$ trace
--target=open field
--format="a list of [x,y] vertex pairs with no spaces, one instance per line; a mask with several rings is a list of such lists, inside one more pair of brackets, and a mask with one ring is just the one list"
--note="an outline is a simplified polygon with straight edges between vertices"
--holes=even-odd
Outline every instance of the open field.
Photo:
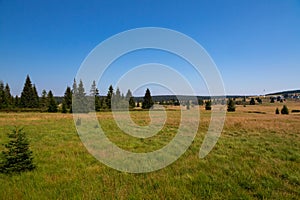
[[[210,112],[201,107],[201,121],[196,138],[184,155],[171,165],[161,170],[144,174],[135,174],[120,172],[110,168],[98,161],[88,153],[77,135],[71,114],[25,113],[0,113],[0,142],[5,143],[8,139],[6,135],[14,126],[24,127],[30,141],[37,169],[20,175],[8,176],[0,174],[0,199],[300,199],[300,113],[292,113],[288,115],[274,115],[277,106],[280,110],[283,104],[275,103],[243,107],[238,105],[235,113],[227,113],[226,122],[221,136],[216,145],[209,155],[203,159],[198,159],[199,150],[210,120]],[[122,148],[135,152],[144,152],[156,150],[166,145],[175,134],[179,124],[180,112],[176,110],[170,110],[166,113],[168,117],[164,128],[156,136],[145,139],[134,138],[122,133],[115,123],[110,112],[97,113],[100,123],[110,139]],[[147,111],[132,111],[131,116],[137,124],[146,125],[149,120]],[[300,102],[286,102],[289,109],[300,109]]]

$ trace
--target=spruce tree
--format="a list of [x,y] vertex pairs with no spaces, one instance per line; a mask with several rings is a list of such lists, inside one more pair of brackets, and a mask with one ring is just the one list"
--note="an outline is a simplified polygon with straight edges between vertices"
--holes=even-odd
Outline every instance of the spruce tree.
[[205,102],[205,110],[211,110],[212,109],[211,104],[211,100],[209,100]]
[[48,101],[47,94],[46,90],[43,90],[42,92],[42,96],[40,102],[40,108],[44,111],[46,111],[48,107],[49,102]]
[[278,107],[277,109],[276,107],[275,114],[280,114]]
[[1,80],[0,82],[0,109],[4,108],[5,106],[5,95],[4,88],[4,84]]
[[48,101],[48,112],[57,112],[57,104],[54,98],[52,91],[50,90],[48,93],[48,97],[47,95]]
[[75,95],[77,94],[77,84],[75,78],[74,79],[72,87],[72,94]]
[[113,90],[114,90],[112,85],[110,85],[109,88],[105,101],[107,102],[105,102],[108,109],[111,109],[111,104],[112,98],[114,94]]
[[38,108],[39,106],[39,98],[37,90],[34,84],[32,88],[33,92],[33,96],[34,94],[33,99],[33,104],[35,108]]
[[4,97],[5,105],[8,109],[9,108],[13,106],[13,98],[10,92],[10,88],[8,84],[6,83],[4,90]]
[[228,102],[228,104],[227,111],[230,112],[235,112],[235,102],[230,98]]
[[154,102],[153,102],[151,94],[149,89],[147,87],[145,94],[144,99],[143,97],[142,108],[145,109],[150,109],[154,104]]
[[30,79],[29,75],[27,75],[23,90],[21,94],[20,105],[23,108],[34,108],[38,107],[37,98],[37,93],[35,87],[33,87],[33,86]]
[[99,95],[99,91],[96,85],[96,83],[94,80],[91,86],[90,93],[91,98],[92,96],[91,100],[95,101],[93,102],[91,102],[91,109],[96,111],[100,111],[101,105],[100,97]]
[[255,101],[254,98],[251,98],[250,103],[250,105],[255,105]]
[[33,160],[32,151],[30,151],[29,146],[29,142],[24,131],[22,129],[18,129],[17,126],[8,136],[10,140],[6,145],[5,143],[5,148],[2,152],[3,160],[0,164],[0,172],[3,173],[8,174],[19,173],[25,171],[30,171],[34,169],[35,169],[35,165],[33,164]]
[[20,100],[17,94],[15,97],[14,104],[14,106],[18,108],[20,105]]
[[62,104],[62,111],[60,112],[64,113],[67,113],[67,107],[65,101],[63,101]]
[[85,113],[89,112],[89,106],[88,99],[87,99],[84,87],[82,80],[81,79],[78,85],[78,87],[77,89],[76,82],[74,79],[73,90],[73,101],[75,102],[72,102],[73,108],[72,106],[72,111],[76,113]]
[[131,109],[135,107],[135,104],[134,97],[130,97],[129,100],[129,108],[131,108]]
[[94,80],[91,86],[90,93],[91,96],[96,96],[97,90],[96,82]]
[[289,113],[289,111],[286,105],[283,105],[283,108],[281,110],[281,114],[283,114],[288,115]]
[[66,107],[67,109],[71,109],[72,103],[72,91],[70,87],[68,85],[64,94],[64,101],[66,105]]
[[122,106],[122,101],[121,103],[122,98],[121,93],[119,89],[120,88],[117,88],[115,93],[112,98],[112,103],[113,103],[112,105],[114,109],[120,109]]
[[133,96],[131,91],[130,90],[129,88],[128,90],[125,97],[126,100],[129,101],[129,99]]

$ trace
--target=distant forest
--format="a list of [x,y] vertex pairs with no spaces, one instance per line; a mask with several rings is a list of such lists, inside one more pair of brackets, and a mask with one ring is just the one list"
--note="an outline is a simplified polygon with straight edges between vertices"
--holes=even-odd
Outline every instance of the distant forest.
[[[91,86],[89,92],[86,92],[82,81],[80,79],[78,85],[75,78],[71,89],[68,85],[63,96],[55,96],[51,90],[47,91],[43,90],[39,96],[35,85],[31,81],[29,75],[27,75],[21,95],[12,96],[10,90],[9,83],[4,84],[0,79],[0,111],[31,111],[72,113],[73,111],[72,106],[75,105],[79,112],[98,111],[104,111],[113,109],[121,109],[125,107],[132,109],[136,107],[140,107],[144,109],[148,109],[155,103],[162,105],[172,105],[176,106],[183,105],[202,105],[206,102],[211,100],[213,104],[227,104],[224,101],[214,100],[214,97],[206,96],[197,96],[195,101],[195,96],[179,95],[167,95],[151,96],[151,91],[147,89],[144,97],[134,97],[129,88],[125,96],[118,88],[115,91],[112,85],[109,86],[106,96],[101,96],[94,80]],[[243,102],[236,101],[237,104],[243,104],[249,96],[233,95],[226,97],[230,99],[244,99]],[[292,91],[288,91],[269,94],[267,95],[280,95],[287,96],[292,93],[300,93],[300,90],[294,90]],[[258,103],[262,103],[258,97],[256,99]],[[251,98],[253,103],[254,98]]]

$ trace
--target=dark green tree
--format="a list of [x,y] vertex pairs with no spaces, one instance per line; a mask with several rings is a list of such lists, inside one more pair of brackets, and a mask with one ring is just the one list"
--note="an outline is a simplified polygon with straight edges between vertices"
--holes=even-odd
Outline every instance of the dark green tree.
[[19,173],[25,171],[30,171],[36,168],[33,162],[33,160],[32,151],[30,151],[29,146],[29,142],[24,131],[22,129],[18,129],[17,127],[11,132],[13,133],[8,134],[9,139],[10,139],[8,143],[4,145],[5,149],[2,151],[3,161],[1,161],[0,166],[0,172],[3,173],[8,174]]
[[34,97],[33,98],[33,103],[35,106],[35,108],[39,107],[39,98],[37,90],[35,86],[34,84],[32,88]]
[[68,85],[64,94],[64,98],[63,101],[65,102],[66,108],[67,109],[71,109],[72,103],[72,91],[70,87]]
[[274,97],[271,97],[270,103],[275,103],[275,101]]
[[72,94],[75,94],[73,95],[77,94],[77,85],[75,77],[73,82],[72,89]]
[[121,104],[123,103],[122,100],[121,92],[120,92],[119,88],[117,88],[115,93],[112,98],[112,105],[114,109],[118,109],[122,108],[123,105]]
[[[91,100],[91,109],[96,111],[100,111],[101,107],[101,103],[99,93],[99,91],[96,85],[96,83],[94,80],[91,86],[90,92]],[[94,102],[94,103],[92,102],[93,100]]]
[[211,100],[209,100],[205,102],[205,110],[211,110],[212,109],[211,104]]
[[6,83],[4,90],[4,97],[5,105],[8,109],[9,108],[13,106],[13,98],[11,94],[9,85]]
[[112,98],[114,95],[114,91],[113,93],[114,90],[112,85],[110,85],[108,91],[105,101],[106,101],[106,105],[108,109],[111,109],[111,104]]
[[275,114],[280,114],[280,112],[278,108],[276,108]]
[[14,101],[14,107],[19,107],[20,103],[20,99],[19,99],[18,95],[16,95]]
[[283,105],[283,108],[281,110],[281,114],[283,114],[288,115],[289,113],[288,107],[285,105]]
[[150,109],[154,104],[154,102],[153,102],[151,94],[149,89],[147,87],[145,94],[144,99],[143,97],[142,108],[145,109]]
[[134,97],[130,97],[129,100],[129,108],[131,108],[131,109],[135,107],[135,104]]
[[20,106],[23,108],[37,108],[38,106],[38,102],[36,100],[37,93],[35,92],[30,79],[29,75],[27,75],[23,90],[21,94],[20,102]]
[[95,111],[100,111],[101,107],[101,101],[100,96],[98,88],[96,91],[95,100]]
[[77,88],[76,83],[76,82],[74,79],[73,90],[73,98],[72,107],[72,111],[76,113],[85,113],[89,112],[90,108],[89,107],[88,97],[87,99],[84,87],[82,80],[81,79],[79,83]]
[[0,109],[5,108],[6,107],[5,102],[6,102],[5,97],[4,86],[4,84],[1,80],[0,82]]
[[250,103],[250,105],[255,105],[255,101],[254,98],[251,98]]
[[62,111],[60,112],[64,113],[67,113],[67,107],[65,101],[63,101],[62,104]]
[[202,99],[198,99],[198,105],[202,106],[204,103]]
[[260,104],[262,104],[262,99],[258,97],[257,96],[256,101]]
[[54,98],[52,91],[50,90],[48,93],[48,97],[47,95],[48,101],[48,112],[57,112],[57,104]]
[[235,112],[235,101],[230,98],[228,102],[227,109],[228,112]]
[[125,100],[129,101],[129,99],[133,96],[131,91],[130,90],[129,88],[126,94],[125,99]]
[[40,106],[43,111],[46,111],[48,108],[48,104],[49,104],[47,96],[47,91],[45,90],[42,91],[42,96],[40,102]]

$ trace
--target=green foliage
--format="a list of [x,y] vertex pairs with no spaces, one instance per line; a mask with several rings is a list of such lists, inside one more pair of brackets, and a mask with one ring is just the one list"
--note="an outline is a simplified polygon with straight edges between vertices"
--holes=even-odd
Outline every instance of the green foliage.
[[283,105],[283,108],[281,110],[281,114],[283,114],[288,115],[289,113],[289,111],[286,105]]
[[135,104],[134,97],[130,97],[129,100],[129,108],[131,108],[131,109],[135,107]]
[[62,106],[62,111],[60,112],[64,113],[67,113],[67,107],[65,101],[63,101]]
[[51,112],[57,112],[58,108],[57,110],[57,104],[55,100],[51,90],[48,92],[47,100],[48,98],[48,110],[46,111]]
[[72,91],[70,87],[68,85],[64,94],[64,98],[63,101],[65,102],[66,108],[67,109],[71,109],[72,103]]
[[47,96],[47,94],[46,90],[43,90],[42,92],[42,96],[40,102],[40,106],[42,109],[43,110],[47,110],[48,108],[48,104],[49,104]]
[[89,106],[89,102],[85,92],[84,86],[82,81],[81,79],[77,87],[75,79],[74,78],[73,89],[73,96],[72,101],[73,99],[72,106],[72,111],[75,113],[85,113],[89,112],[90,107]]
[[132,96],[133,97],[132,93],[129,88],[128,90],[125,97],[125,98],[128,102]]
[[280,112],[278,108],[276,108],[275,114],[280,114]]
[[14,98],[12,96],[10,92],[10,88],[8,84],[5,85],[5,88],[4,85],[4,84],[1,80],[0,82],[0,109],[5,109],[14,107]]
[[[266,114],[258,120],[253,121],[258,115],[241,111],[228,115],[224,129],[217,144],[205,159],[199,160],[199,148],[202,144],[209,125],[210,113],[201,110],[201,124],[193,143],[181,157],[172,164],[162,169],[149,173],[139,174],[120,172],[103,164],[89,154],[79,138],[74,126],[74,120],[59,113],[50,115],[46,113],[0,113],[0,119],[7,122],[0,124],[2,132],[9,129],[9,124],[17,122],[26,124],[26,132],[28,137],[30,136],[30,146],[34,154],[34,163],[38,164],[38,168],[31,173],[23,173],[18,176],[12,177],[0,174],[0,199],[52,199],[196,199],[299,199],[299,181],[300,143],[298,138],[300,127],[300,119],[292,115],[278,118],[274,125],[274,114]],[[97,113],[99,124],[110,140],[124,150],[140,153],[145,152],[152,152],[165,146],[176,136],[182,112],[178,110],[167,110],[167,122],[158,134],[152,137],[143,139],[133,137],[124,133],[117,125],[111,113],[107,112]],[[130,115],[135,122],[142,123],[149,118],[149,111],[131,111]],[[5,141],[4,135],[0,133],[0,141]],[[270,109],[269,104],[261,110]],[[98,124],[90,124],[92,128]]]
[[10,140],[7,144],[3,145],[5,146],[5,150],[2,151],[3,160],[0,165],[0,172],[3,173],[7,174],[20,173],[20,172],[33,170],[35,167],[34,163],[33,165],[33,160],[32,153],[29,148],[29,143],[25,133],[22,129],[18,129],[17,126],[8,136]]
[[142,108],[145,109],[150,109],[154,104],[154,102],[153,102],[151,94],[149,89],[147,87],[145,94],[144,99],[143,97]]
[[275,98],[273,97],[271,97],[270,103],[275,103]]
[[228,112],[235,112],[235,103],[233,99],[232,101],[231,97],[228,102],[227,109]]
[[251,98],[250,103],[250,105],[255,105],[255,99],[253,98]]
[[108,91],[105,101],[106,105],[108,109],[111,109],[112,98],[114,94],[113,90],[114,91],[112,84],[111,86],[110,84]]
[[204,103],[205,102],[201,99],[198,99],[198,105],[202,106]]
[[212,100],[209,100],[205,102],[205,110],[211,110],[212,109],[211,104],[212,106],[211,101]]
[[27,75],[23,90],[21,94],[20,105],[23,108],[38,108],[39,106],[38,97],[37,92],[35,86],[32,85],[29,75]]
[[112,107],[113,109],[117,109],[117,110],[125,108],[128,104],[126,105],[122,98],[121,93],[119,89],[118,87],[115,93],[112,97]]
[[99,94],[99,91],[96,85],[96,83],[94,80],[91,86],[90,92],[91,100],[90,98],[91,103],[90,101],[91,107],[90,105],[91,110],[100,111],[101,107],[101,102]]

